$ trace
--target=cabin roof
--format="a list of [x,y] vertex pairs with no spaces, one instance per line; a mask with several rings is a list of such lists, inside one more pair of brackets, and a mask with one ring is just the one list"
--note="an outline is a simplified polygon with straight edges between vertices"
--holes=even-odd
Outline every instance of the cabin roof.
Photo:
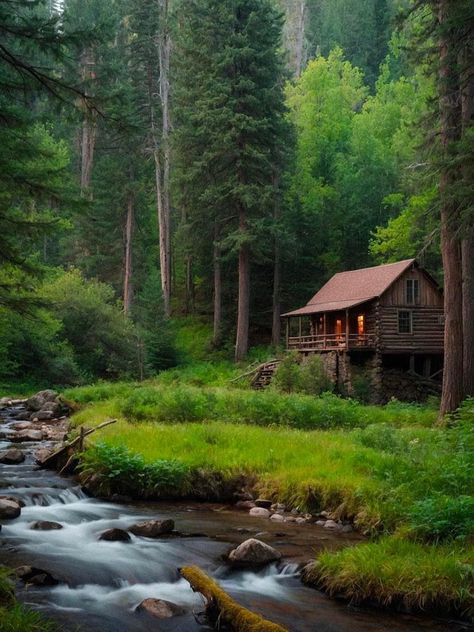
[[299,316],[318,313],[337,311],[350,308],[379,297],[407,270],[416,263],[416,259],[408,259],[399,262],[355,270],[337,273],[316,293],[304,307],[284,314],[282,316]]

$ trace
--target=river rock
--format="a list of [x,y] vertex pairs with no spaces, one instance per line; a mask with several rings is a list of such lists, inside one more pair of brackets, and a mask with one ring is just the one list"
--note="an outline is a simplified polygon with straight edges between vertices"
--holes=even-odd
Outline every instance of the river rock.
[[345,524],[347,525],[343,525],[341,530],[343,534],[344,533],[349,533],[353,532],[353,527],[349,524]]
[[30,528],[34,530],[41,530],[45,531],[50,530],[58,530],[64,528],[62,527],[64,526],[59,523],[52,521],[36,521],[36,522],[31,523]]
[[11,399],[7,397],[4,397],[0,398],[0,408],[4,408],[8,407],[12,405]]
[[267,509],[260,507],[255,507],[251,509],[250,508],[249,515],[256,517],[269,518],[271,514],[271,512]]
[[0,500],[7,500],[12,502],[20,506],[20,508],[21,508],[25,507],[25,503],[21,498],[13,496],[5,495],[0,495]]
[[124,542],[129,542],[131,539],[130,535],[124,530],[117,528],[113,528],[105,531],[99,536],[99,540],[115,542],[117,541]]
[[270,516],[270,520],[274,521],[275,522],[284,522],[285,520],[285,519],[283,515],[278,513],[274,513],[274,514]]
[[156,538],[162,535],[169,534],[174,530],[175,524],[172,519],[164,520],[163,521],[155,520],[146,521],[132,525],[129,529],[130,532],[137,536],[152,538]]
[[255,504],[258,508],[259,507],[267,509],[270,509],[272,505],[273,504],[271,500],[264,499],[260,498],[259,498],[255,500]]
[[0,452],[0,463],[5,464],[17,464],[22,463],[25,459],[25,455],[20,449],[13,448],[6,451]]
[[0,499],[0,519],[13,519],[18,517],[21,513],[21,508],[18,502],[8,499]]
[[184,609],[176,604],[165,600],[159,599],[149,598],[142,601],[134,610],[138,612],[144,612],[156,618],[162,619],[171,618],[175,616],[179,616],[185,613]]
[[43,434],[41,430],[24,430],[17,433],[11,437],[11,442],[35,442],[43,440]]
[[329,519],[328,521],[327,519],[324,525],[324,528],[332,530],[340,530],[341,528],[339,524],[333,520]]
[[26,406],[29,410],[34,411],[40,410],[44,407],[46,403],[50,402],[54,402],[58,397],[58,393],[52,390],[45,390],[37,393],[31,397],[26,401]]
[[50,573],[42,569],[29,566],[20,566],[15,571],[17,577],[26,583],[41,586],[53,586],[59,583],[57,579],[53,577]]
[[41,411],[33,412],[30,417],[31,421],[35,422],[48,421],[52,420],[55,416],[53,412],[49,410],[39,410]]
[[281,553],[269,545],[257,539],[252,538],[243,542],[235,549],[230,552],[228,559],[233,565],[248,566],[262,566],[281,559]]

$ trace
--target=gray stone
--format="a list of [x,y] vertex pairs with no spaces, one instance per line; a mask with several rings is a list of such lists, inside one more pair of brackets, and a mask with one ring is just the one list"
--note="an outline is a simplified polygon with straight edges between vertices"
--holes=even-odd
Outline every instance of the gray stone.
[[341,528],[339,524],[333,520],[329,519],[331,520],[326,520],[325,525],[324,523],[324,528],[332,530],[340,530],[340,528]]
[[251,509],[250,508],[249,515],[256,517],[269,518],[271,514],[271,512],[267,509],[260,507],[255,507]]
[[284,522],[285,520],[285,519],[283,515],[278,513],[274,513],[274,514],[270,516],[270,520],[274,521],[275,522]]
[[0,463],[5,464],[17,464],[22,463],[25,459],[25,455],[20,449],[13,448],[6,451],[0,453]]
[[344,533],[349,533],[353,532],[353,528],[351,525],[347,524],[348,525],[343,525],[341,531]]
[[243,510],[249,510],[255,507],[256,506],[254,502],[249,500],[241,500],[237,502],[236,501],[235,507],[236,509]]
[[43,408],[47,402],[51,402],[55,401],[58,396],[58,393],[52,390],[45,390],[37,393],[31,397],[27,400],[26,405],[28,409],[33,411],[37,411]]
[[32,413],[30,419],[35,422],[52,420],[55,416],[53,412],[49,410],[42,410]]
[[150,538],[154,538],[171,533],[175,527],[175,522],[171,519],[161,521],[157,520],[150,520],[135,524],[129,527],[129,531],[135,535]]
[[41,430],[25,430],[18,432],[13,436],[11,437],[11,441],[20,443],[21,442],[32,442],[41,441],[43,438],[43,434]]
[[113,528],[105,531],[99,536],[99,540],[114,542],[120,541],[121,542],[127,542],[131,541],[130,535],[125,531],[121,529],[117,528]]
[[29,566],[20,566],[15,571],[17,577],[27,584],[31,584],[39,586],[53,586],[59,583],[57,579],[52,576],[49,572],[41,569]]
[[254,538],[252,538],[245,541],[229,553],[229,562],[238,566],[262,566],[281,559],[281,553],[267,544]]
[[13,519],[18,517],[21,513],[21,509],[20,505],[12,500],[6,499],[0,499],[0,519]]
[[297,517],[295,521],[296,523],[300,525],[305,524],[308,522],[306,518],[302,517]]
[[324,527],[324,526],[326,522],[326,520],[317,520],[315,524],[319,526]]
[[166,619],[185,614],[185,610],[176,604],[165,600],[149,598],[142,601],[134,610],[138,612],[144,612],[158,619]]
[[36,521],[36,522],[31,523],[30,528],[34,530],[41,530],[45,531],[50,530],[59,530],[63,528],[63,527],[64,526],[59,523],[52,521]]

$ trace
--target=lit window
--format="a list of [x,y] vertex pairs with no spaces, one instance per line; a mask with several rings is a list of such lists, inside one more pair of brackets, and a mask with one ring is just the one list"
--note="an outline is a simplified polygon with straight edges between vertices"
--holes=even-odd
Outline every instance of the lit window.
[[365,332],[365,319],[364,315],[358,315],[357,319],[358,329],[358,335],[360,336],[364,334]]
[[412,317],[412,312],[405,310],[400,310],[398,313],[398,333],[412,333],[413,326]]
[[419,279],[406,279],[406,303],[411,305],[419,303]]

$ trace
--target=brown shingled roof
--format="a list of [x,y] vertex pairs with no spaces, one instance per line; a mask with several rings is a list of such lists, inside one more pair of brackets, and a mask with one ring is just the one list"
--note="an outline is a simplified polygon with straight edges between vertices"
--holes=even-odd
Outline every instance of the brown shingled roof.
[[347,309],[381,296],[401,275],[415,263],[415,259],[409,259],[399,262],[338,273],[333,276],[317,293],[308,303],[305,307],[283,314],[283,316],[293,316],[326,312]]

